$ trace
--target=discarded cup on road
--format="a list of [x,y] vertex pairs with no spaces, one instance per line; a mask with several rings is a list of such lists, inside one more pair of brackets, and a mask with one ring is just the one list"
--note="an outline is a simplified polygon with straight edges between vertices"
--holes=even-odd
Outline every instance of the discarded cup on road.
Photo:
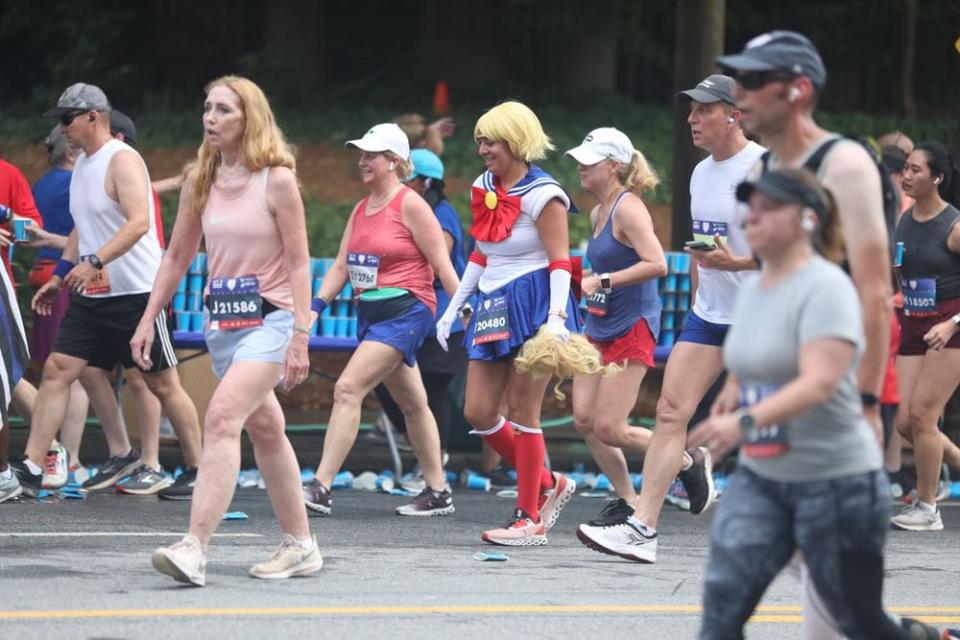
[[395,487],[395,483],[393,475],[391,472],[385,471],[380,474],[376,479],[376,490],[385,493],[391,493]]
[[353,480],[353,488],[355,489],[367,491],[375,491],[377,488],[377,481],[378,477],[376,473],[372,471],[364,471]]
[[331,485],[331,490],[336,489],[341,489],[350,488],[353,486],[354,478],[353,474],[349,471],[344,471],[337,474],[336,475]]
[[490,479],[476,474],[471,474],[467,479],[467,483],[466,485],[468,489],[476,491],[489,491],[491,487],[491,483]]
[[478,552],[474,555],[474,559],[480,561],[506,561],[509,559],[507,555],[502,553],[496,552]]

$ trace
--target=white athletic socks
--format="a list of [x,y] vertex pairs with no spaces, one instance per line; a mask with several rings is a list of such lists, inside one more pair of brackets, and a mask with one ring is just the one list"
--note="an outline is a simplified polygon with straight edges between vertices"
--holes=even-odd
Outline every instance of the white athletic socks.
[[935,504],[931,504],[918,500],[916,503],[918,507],[924,510],[929,513],[937,513],[937,508]]
[[24,463],[28,470],[34,475],[38,475],[42,474],[42,469],[31,461],[31,460],[25,457]]
[[628,519],[628,521],[648,537],[652,537],[656,535],[656,530],[650,527],[637,518],[632,514]]
[[685,450],[683,456],[683,461],[681,469],[683,471],[689,470],[693,463],[692,458]]

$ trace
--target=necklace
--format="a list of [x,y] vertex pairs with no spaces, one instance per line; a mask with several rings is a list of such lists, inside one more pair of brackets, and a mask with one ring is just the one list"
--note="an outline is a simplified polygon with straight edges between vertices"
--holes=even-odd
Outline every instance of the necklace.
[[401,184],[397,184],[383,197],[375,202],[372,195],[368,202],[367,209],[373,209],[375,210],[380,208],[389,202],[401,186]]
[[222,166],[217,168],[216,177],[214,183],[217,188],[224,191],[240,191],[245,189],[253,174],[248,170],[242,166],[237,169],[229,170]]

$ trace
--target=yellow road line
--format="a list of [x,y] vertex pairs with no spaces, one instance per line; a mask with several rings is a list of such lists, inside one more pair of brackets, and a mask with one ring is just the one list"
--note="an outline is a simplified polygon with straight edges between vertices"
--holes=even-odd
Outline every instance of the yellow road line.
[[[229,616],[327,616],[457,614],[543,614],[558,613],[671,614],[701,614],[702,608],[698,605],[505,605],[393,606],[317,607],[248,607],[204,608],[52,610],[0,611],[0,620],[100,619],[106,618],[216,617]],[[942,615],[947,614],[960,614],[960,607],[915,606],[891,607],[892,612],[912,615],[928,622],[960,623],[960,615]],[[802,620],[800,606],[759,606],[752,622],[798,623]]]

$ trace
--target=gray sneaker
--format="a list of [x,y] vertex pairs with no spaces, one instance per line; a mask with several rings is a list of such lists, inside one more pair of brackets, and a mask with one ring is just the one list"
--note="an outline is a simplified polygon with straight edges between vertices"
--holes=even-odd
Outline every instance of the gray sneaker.
[[118,493],[134,495],[153,495],[172,485],[174,481],[163,473],[162,468],[159,472],[143,464],[132,474],[115,486]]
[[900,514],[891,518],[891,525],[896,529],[912,531],[939,531],[943,529],[943,523],[939,509],[932,512],[922,507],[916,502],[904,507]]
[[261,579],[284,579],[292,577],[303,577],[318,572],[323,566],[323,560],[317,546],[316,538],[312,537],[310,546],[305,548],[290,534],[285,533],[282,542],[269,560],[255,565],[251,568],[249,573],[253,577]]
[[205,586],[205,578],[206,558],[199,541],[192,534],[187,536],[170,546],[157,549],[153,554],[151,559],[153,567],[158,571],[173,578],[177,581],[198,586]]
[[453,514],[455,510],[452,497],[452,492],[448,489],[441,491],[436,491],[426,486],[409,504],[396,508],[397,515],[406,516],[440,516]]
[[96,474],[83,483],[82,490],[87,491],[92,491],[107,488],[114,485],[120,480],[128,475],[140,466],[140,453],[136,448],[132,448],[126,456],[120,457],[112,457],[99,468]]
[[16,473],[11,473],[9,478],[0,477],[0,503],[13,499],[20,495],[24,491],[17,477]]

